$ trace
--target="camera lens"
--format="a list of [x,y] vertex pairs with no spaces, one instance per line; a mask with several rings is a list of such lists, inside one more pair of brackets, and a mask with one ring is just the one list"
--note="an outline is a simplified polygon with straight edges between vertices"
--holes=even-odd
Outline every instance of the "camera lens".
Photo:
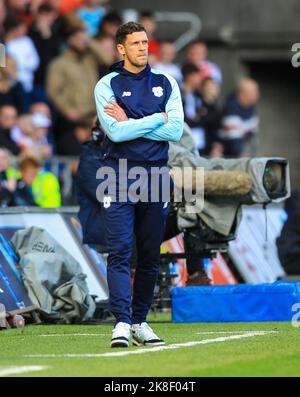
[[272,160],[267,162],[264,173],[263,178],[263,183],[268,195],[269,195],[270,199],[275,199],[283,196],[286,194],[285,189],[285,163]]

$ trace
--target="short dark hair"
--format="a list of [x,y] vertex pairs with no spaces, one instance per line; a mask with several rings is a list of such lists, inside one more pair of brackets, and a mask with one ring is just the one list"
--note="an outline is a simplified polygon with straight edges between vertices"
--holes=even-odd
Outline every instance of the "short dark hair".
[[200,39],[196,39],[188,43],[187,47],[186,45],[186,50],[188,50],[194,46],[197,45],[203,45],[207,47],[206,43],[202,40]]
[[52,5],[47,3],[43,3],[38,7],[37,12],[40,13],[47,13],[47,14],[55,12],[55,11],[54,7],[50,6]]
[[13,30],[24,24],[24,21],[19,17],[15,15],[8,15],[4,21],[3,24],[4,32],[7,33],[8,33]]
[[116,39],[115,37],[116,44],[122,44],[125,42],[126,38],[126,36],[135,32],[142,32],[142,31],[146,32],[144,26],[139,23],[135,22],[128,22],[120,26],[116,34]]
[[123,21],[121,16],[118,12],[114,11],[110,11],[112,12],[107,13],[102,20],[101,24],[107,22],[115,24],[121,25]]
[[139,17],[141,19],[145,18],[154,19],[154,13],[150,10],[144,10],[140,12]]
[[196,73],[199,73],[199,69],[193,64],[189,63],[187,63],[183,65],[181,70],[182,72],[183,78],[185,78],[189,75]]

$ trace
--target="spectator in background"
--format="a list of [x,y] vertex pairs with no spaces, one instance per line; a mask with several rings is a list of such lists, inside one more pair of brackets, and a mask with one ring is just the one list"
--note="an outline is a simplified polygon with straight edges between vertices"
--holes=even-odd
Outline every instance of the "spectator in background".
[[6,56],[6,67],[0,67],[0,107],[4,105],[10,105],[16,108],[19,114],[24,113],[26,109],[24,102],[24,92],[21,83],[16,80],[16,63],[14,59],[10,56]]
[[[213,154],[215,158],[217,155],[217,148],[222,149],[218,137],[218,132],[220,124],[221,115],[221,111],[218,104],[218,101],[220,93],[220,84],[216,81],[209,78],[205,78],[201,83],[200,89],[201,107],[199,110],[201,124],[204,130],[205,134],[205,148],[204,153],[206,156]],[[219,154],[220,157],[222,155],[222,151]]]
[[[255,80],[248,78],[244,78],[239,81],[236,91],[227,98],[222,114],[221,128],[219,132],[219,138],[221,139],[224,150],[224,156],[236,158],[249,155],[247,147],[253,146],[254,147],[259,121],[256,111],[256,105],[259,99],[259,86]],[[254,148],[252,150],[254,153]]]
[[30,114],[24,114],[17,118],[17,120],[11,131],[11,137],[13,140],[22,151],[22,152],[25,151],[28,146],[27,140],[31,140],[32,131],[33,133],[32,119]]
[[84,24],[81,22],[70,27],[67,31],[67,40],[68,48],[64,53],[52,61],[49,67],[47,75],[47,93],[58,113],[55,135],[57,144],[57,150],[59,154],[72,155],[77,153],[77,142],[74,132],[75,127],[77,123],[86,118],[92,118],[96,114],[94,98],[93,96],[94,88],[99,78],[99,71],[100,65],[107,65],[111,60],[111,54],[107,54],[98,43],[87,35]]
[[39,66],[35,72],[34,79],[34,101],[42,101],[47,102],[47,96],[45,90],[46,72],[48,65],[52,59],[59,55],[60,45],[60,39],[58,34],[53,30],[53,26],[56,19],[56,10],[50,5],[46,3],[40,5],[37,9],[34,19],[33,25],[31,27],[28,34],[35,46],[39,56],[40,60]]
[[30,114],[39,113],[43,114],[48,117],[47,118],[51,119],[51,112],[49,107],[46,103],[42,102],[36,102],[32,104],[30,108]]
[[6,19],[6,8],[4,0],[0,0],[0,41],[3,42],[4,40],[4,28],[3,24],[5,19]]
[[12,138],[12,131],[14,126],[15,128],[17,121],[17,111],[15,107],[9,105],[5,105],[0,108],[0,147],[4,148],[10,151],[14,155],[18,156],[20,152],[20,148]]
[[35,159],[28,158],[24,158],[19,165],[19,169],[20,175],[16,183],[16,188],[13,194],[13,198],[12,202],[10,206],[37,206],[34,198],[32,184],[38,173],[40,165]]
[[74,128],[74,135],[75,139],[73,145],[73,149],[72,156],[79,156],[81,151],[82,145],[84,143],[90,139],[91,133],[91,127],[93,123],[93,118],[85,118],[77,122]]
[[182,83],[182,74],[179,66],[173,62],[175,59],[177,54],[175,46],[171,42],[167,41],[164,41],[160,43],[159,54],[159,59],[155,66],[155,68],[172,76],[178,83],[180,86]]
[[206,142],[205,141],[205,132],[201,123],[201,115],[200,111],[202,104],[201,98],[198,93],[201,81],[198,68],[192,64],[185,64],[182,68],[183,81],[181,93],[182,93],[182,97],[185,120],[187,124],[188,124],[192,131],[196,146],[200,153],[204,151]]
[[121,25],[123,21],[119,13],[115,11],[110,11],[112,12],[107,13],[102,20],[99,30],[99,35],[105,34],[111,36],[115,41],[115,36],[118,29]]
[[6,207],[12,204],[13,199],[12,195],[16,188],[16,180],[18,175],[18,171],[15,168],[11,167],[11,155],[9,151],[3,148],[0,148],[0,207]]
[[[107,56],[106,63],[101,64],[99,68],[99,78],[103,77],[104,75],[108,74],[109,70],[109,65],[110,65],[121,60],[119,56],[119,54],[116,49],[115,41],[114,40],[110,35],[104,33],[95,37],[95,42],[99,44],[103,51]],[[109,62],[109,58],[110,56],[110,60]]]
[[9,15],[13,15],[17,17],[22,20],[26,27],[28,27],[32,24],[33,15],[31,7],[31,2],[27,0],[7,0],[7,4],[8,10],[7,14]]
[[[89,141],[91,138],[91,129],[94,124],[94,119],[86,119],[77,124],[75,128],[75,136],[77,140],[78,144],[78,149],[77,154],[78,158],[81,153],[82,149],[82,145]],[[70,164],[70,166],[73,192],[72,196],[75,197],[77,196],[75,184],[76,176],[78,170],[79,160],[74,158]],[[77,202],[76,202],[72,204],[77,204]]]
[[46,208],[53,208],[61,206],[61,198],[59,182],[54,174],[50,172],[41,171],[41,160],[35,154],[26,154],[21,160],[19,166],[21,177],[17,182],[17,185],[14,196],[14,205],[37,205]]
[[44,160],[50,158],[52,154],[52,148],[47,139],[49,127],[51,126],[51,119],[44,114],[35,112],[36,113],[25,115],[19,118],[17,127],[15,127],[12,133],[12,137],[21,149],[26,152],[33,152],[37,154],[40,158]]
[[200,73],[201,80],[208,78],[210,78],[216,81],[220,84],[222,83],[222,73],[218,65],[207,60],[208,52],[207,45],[203,42],[198,40],[192,42],[187,46],[186,53],[186,61],[195,65],[199,69]]
[[25,104],[26,112],[32,101],[34,74],[39,65],[39,57],[35,47],[31,39],[26,34],[27,31],[26,26],[20,18],[13,16],[8,16],[4,22],[6,53],[15,59],[17,67],[17,80],[22,84],[25,94]]
[[88,32],[89,36],[93,37],[98,33],[99,27],[102,21],[102,20],[106,13],[106,8],[102,5],[108,1],[106,0],[86,0],[83,6],[77,9],[76,13],[85,24]]
[[157,25],[153,12],[146,10],[148,11],[143,11],[140,13],[139,22],[140,23],[144,26],[147,33],[148,39],[148,51],[149,55],[154,54],[159,60],[159,55],[160,47],[159,43],[155,37],[155,33],[157,28]]
[[56,122],[51,120],[53,120],[52,114],[50,110],[50,108],[46,103],[42,102],[37,102],[33,104],[32,104],[30,108],[30,114],[39,113],[45,115],[49,120],[50,118],[51,126],[48,130],[47,137],[47,142],[51,147],[52,154],[56,153],[56,144],[53,132],[53,124]]
[[52,147],[49,143],[48,138],[49,129],[51,126],[51,119],[42,113],[34,113],[31,115],[32,119],[33,132],[32,133],[30,147],[36,152],[40,155],[43,160],[51,158],[53,152]]
[[81,149],[81,145],[86,142],[91,138],[91,128],[93,124],[93,118],[91,119],[85,119],[81,121],[81,122],[77,124],[75,130],[75,134],[76,138],[79,143],[79,147],[78,156],[80,153]]
[[[53,8],[55,15],[55,19],[53,24],[51,28],[54,34],[59,38],[60,44],[59,48],[63,48],[65,39],[64,35],[64,31],[66,22],[65,16],[63,16],[61,12],[60,7],[61,0],[46,0],[46,4],[47,4]],[[36,6],[36,12],[40,5],[44,3],[44,0],[37,0],[42,2]]]

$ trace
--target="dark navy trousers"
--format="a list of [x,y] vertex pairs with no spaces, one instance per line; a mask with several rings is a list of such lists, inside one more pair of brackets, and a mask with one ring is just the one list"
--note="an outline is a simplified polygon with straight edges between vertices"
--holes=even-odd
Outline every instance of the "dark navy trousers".
[[[153,299],[153,295],[159,269],[160,253],[160,246],[164,235],[165,213],[167,205],[161,196],[158,202],[133,202],[129,200],[125,202],[112,201],[105,205],[102,201],[101,208],[105,233],[105,241],[108,254],[108,262],[107,267],[110,309],[116,318],[116,322],[135,323],[140,323],[145,321]],[[134,234],[136,238],[137,256],[137,264],[132,292],[131,285],[130,261],[132,253]],[[150,193],[150,175],[147,187],[148,193]],[[130,185],[132,181],[128,182],[127,189]],[[108,164],[113,165],[113,161]]]

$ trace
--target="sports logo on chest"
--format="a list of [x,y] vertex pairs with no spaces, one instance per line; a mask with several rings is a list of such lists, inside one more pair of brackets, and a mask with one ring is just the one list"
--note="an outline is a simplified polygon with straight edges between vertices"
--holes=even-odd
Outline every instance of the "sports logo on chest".
[[154,95],[154,96],[159,97],[163,96],[164,92],[163,88],[160,86],[156,86],[158,87],[154,87],[153,86],[152,91]]

